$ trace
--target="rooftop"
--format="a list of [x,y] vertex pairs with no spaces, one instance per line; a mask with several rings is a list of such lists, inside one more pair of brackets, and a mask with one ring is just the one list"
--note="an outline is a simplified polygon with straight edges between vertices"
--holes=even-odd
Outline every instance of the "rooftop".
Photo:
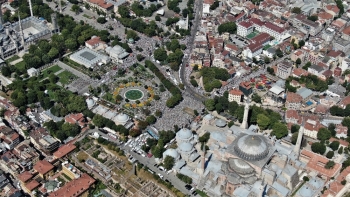
[[70,143],[66,144],[62,146],[55,152],[53,154],[55,158],[59,158],[63,157],[68,154],[74,150],[75,150],[76,146],[74,145],[75,144]]
[[39,161],[35,164],[33,168],[35,168],[33,169],[41,174],[45,174],[53,169],[55,167],[52,164],[45,160],[40,160],[42,161]]
[[64,186],[57,190],[49,194],[49,197],[73,197],[78,196],[87,190],[94,184],[95,180],[87,174],[85,172],[80,178],[76,179],[73,180],[65,184]]

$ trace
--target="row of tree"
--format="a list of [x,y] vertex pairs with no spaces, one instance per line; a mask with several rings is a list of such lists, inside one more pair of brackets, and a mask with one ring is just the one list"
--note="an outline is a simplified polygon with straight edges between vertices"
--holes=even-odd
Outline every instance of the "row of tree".
[[173,96],[166,101],[166,103],[167,107],[171,108],[175,106],[181,101],[182,101],[182,97],[181,92],[178,87],[174,85],[171,81],[166,78],[165,77],[160,71],[151,61],[147,60],[145,62],[145,66],[149,68],[159,79],[165,87]]
[[200,70],[200,73],[203,78],[203,82],[204,88],[206,92],[210,92],[213,91],[214,88],[221,88],[222,84],[221,85],[221,81],[227,81],[230,77],[230,76],[227,70],[222,68],[214,67],[205,67]]

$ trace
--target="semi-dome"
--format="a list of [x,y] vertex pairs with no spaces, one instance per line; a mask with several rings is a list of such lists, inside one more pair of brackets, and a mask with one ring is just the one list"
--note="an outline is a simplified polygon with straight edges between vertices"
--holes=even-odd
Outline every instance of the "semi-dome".
[[193,136],[192,132],[188,129],[186,128],[182,128],[181,130],[177,132],[177,136],[181,139],[188,139],[192,137]]
[[246,162],[240,159],[235,159],[231,158],[228,160],[229,168],[227,168],[231,171],[234,171],[242,175],[247,175],[255,172],[255,170]]
[[95,103],[93,99],[89,98],[85,100],[87,101],[86,102],[88,107],[89,108],[93,107]]
[[179,156],[178,152],[174,149],[167,149],[163,154],[163,159],[167,158],[166,157],[166,156],[170,156],[174,158],[175,160],[179,159],[180,156]]
[[215,122],[215,125],[218,127],[225,127],[226,126],[226,122],[225,121],[221,119],[217,119]]
[[126,114],[122,113],[121,113],[116,116],[116,120],[119,122],[127,122],[129,118]]
[[262,136],[256,135],[243,135],[236,139],[236,146],[234,146],[234,150],[237,155],[241,158],[247,160],[260,160],[264,158],[268,155],[269,151],[269,148]]
[[184,152],[188,152],[192,150],[193,149],[193,145],[191,143],[187,142],[184,142],[180,143],[178,147],[179,147],[180,151]]

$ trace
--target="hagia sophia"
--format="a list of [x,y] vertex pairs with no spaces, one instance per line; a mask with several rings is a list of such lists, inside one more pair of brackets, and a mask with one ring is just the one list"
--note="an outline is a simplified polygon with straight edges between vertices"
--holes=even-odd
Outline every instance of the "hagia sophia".
[[[293,145],[290,143],[276,139],[266,134],[261,133],[256,125],[252,125],[248,128],[236,126],[227,127],[225,120],[207,113],[197,131],[192,131],[184,127],[176,133],[177,149],[167,149],[163,154],[163,159],[168,155],[174,157],[175,161],[174,169],[176,173],[180,173],[191,177],[197,188],[206,192],[210,196],[217,197],[227,196],[248,197],[255,196],[286,197],[291,195],[294,188],[301,182],[302,178],[307,172],[307,161],[303,162],[298,158],[303,157],[300,152],[300,148],[302,137],[298,138],[297,145]],[[311,182],[302,186],[295,195],[302,197],[312,197],[321,191],[325,182],[322,178],[329,179],[327,174],[308,173],[311,175]],[[210,132],[210,138],[206,145],[209,147],[209,150],[201,149],[201,143],[197,140],[206,132]],[[247,114],[249,109],[246,104],[244,117],[247,118]]]

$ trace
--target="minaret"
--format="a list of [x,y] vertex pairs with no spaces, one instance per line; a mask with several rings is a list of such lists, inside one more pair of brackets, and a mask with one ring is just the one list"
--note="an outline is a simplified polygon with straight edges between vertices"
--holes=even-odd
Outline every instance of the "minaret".
[[303,123],[302,123],[298,132],[298,136],[297,141],[294,147],[293,152],[298,156],[299,156],[301,144],[302,142],[303,133],[304,131],[305,119],[303,119]]
[[189,28],[189,16],[187,14],[186,23],[186,30],[190,29]]
[[33,17],[33,13],[31,0],[27,0],[29,1],[29,5],[31,17]]
[[3,22],[2,9],[2,3],[0,3],[0,30],[3,29]]
[[206,150],[205,143],[203,143],[202,157],[201,160],[201,169],[202,175],[204,175],[205,169],[205,156]]
[[19,22],[18,20],[19,25],[19,29],[21,38],[21,43],[23,46],[23,48],[25,48],[24,35],[23,31],[22,26],[21,20],[19,12],[18,13]]
[[58,0],[59,4],[59,12],[62,13],[62,7],[61,0]]
[[248,127],[248,122],[249,106],[249,102],[250,104],[249,98],[248,98],[245,104],[244,113],[244,115],[242,123],[240,127],[243,129],[247,129]]

